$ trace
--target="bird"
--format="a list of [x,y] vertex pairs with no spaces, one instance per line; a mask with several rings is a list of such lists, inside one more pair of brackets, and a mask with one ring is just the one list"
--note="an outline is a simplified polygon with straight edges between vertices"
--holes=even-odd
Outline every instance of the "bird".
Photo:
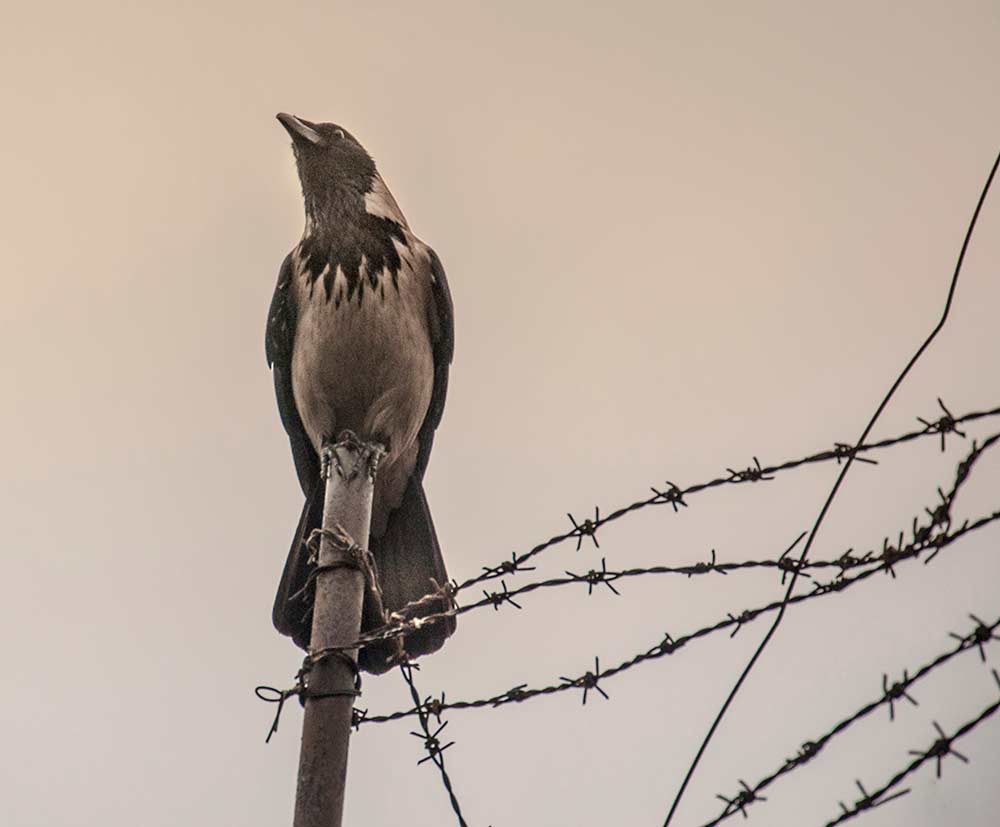
[[[344,127],[279,113],[277,119],[290,135],[305,207],[305,225],[301,239],[282,262],[267,319],[265,349],[275,388],[280,417],[289,440],[304,503],[277,590],[271,618],[277,630],[308,651],[311,634],[310,609],[302,600],[312,567],[305,542],[322,523],[324,492],[320,460],[322,448],[345,430],[384,447],[374,484],[369,545],[387,614],[436,591],[440,597],[425,604],[423,615],[448,608],[442,589],[449,580],[422,483],[436,432],[442,417],[454,347],[453,305],[445,272],[436,252],[413,233],[365,147]],[[407,658],[437,651],[457,627],[453,616],[426,622],[403,639]],[[386,671],[399,660],[398,644],[382,642],[361,648],[358,667],[375,675]],[[362,633],[384,624],[368,589],[362,613]]]

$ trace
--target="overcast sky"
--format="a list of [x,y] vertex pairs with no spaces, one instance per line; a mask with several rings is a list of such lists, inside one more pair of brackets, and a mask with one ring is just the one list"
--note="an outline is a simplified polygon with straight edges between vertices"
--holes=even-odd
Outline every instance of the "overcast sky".
[[[302,233],[302,204],[287,134],[273,118],[278,110],[345,125],[369,148],[414,230],[436,248],[448,272],[456,309],[456,352],[449,397],[425,484],[450,572],[461,580],[569,526],[566,517],[627,504],[668,479],[687,486],[759,460],[768,465],[854,439],[901,366],[937,320],[965,228],[1000,142],[1000,11],[995,3],[343,3],[93,3],[21,4],[5,13],[0,270],[0,342],[6,367],[0,511],[5,525],[0,823],[14,827],[290,824],[302,710],[290,703],[276,738],[263,744],[274,709],[253,698],[255,684],[290,685],[301,655],[270,627],[271,599],[302,501],[263,355],[264,320],[280,261]],[[448,766],[470,825],[660,825],[705,729],[766,628],[760,621],[601,683],[610,699],[570,692],[500,709],[450,712]],[[883,672],[898,678],[955,644],[946,634],[1000,618],[1000,533],[989,527],[927,565],[909,564],[845,593],[791,610],[708,752],[673,825],[699,825],[719,811],[716,793],[734,794],[880,692]],[[781,594],[774,573],[622,581],[618,590],[553,589],[464,617],[447,647],[421,664],[421,693],[474,699],[607,665]],[[648,509],[601,531],[599,550],[562,545],[507,585],[608,564],[608,568],[773,557],[813,521],[839,469],[830,463],[692,497],[688,510]],[[883,709],[767,793],[751,824],[822,825],[857,795],[855,778],[873,790],[934,739],[933,720],[950,732],[996,698],[990,671],[973,652],[927,678],[889,724]],[[956,414],[999,406],[997,307],[1000,300],[1000,191],[985,205],[948,325],[897,396],[875,432],[888,437],[938,415],[937,396]],[[880,466],[855,466],[813,549],[816,559],[879,546],[934,504],[969,445],[928,439],[883,453]],[[345,824],[454,824],[446,795],[408,721],[363,728],[352,742]],[[971,761],[921,769],[906,797],[862,817],[870,825],[996,824],[1000,720],[991,719],[957,746]],[[998,509],[1000,452],[985,456],[956,509],[962,518]],[[361,704],[374,715],[409,705],[398,673],[367,680]],[[970,438],[1000,431],[996,418],[967,429]]]

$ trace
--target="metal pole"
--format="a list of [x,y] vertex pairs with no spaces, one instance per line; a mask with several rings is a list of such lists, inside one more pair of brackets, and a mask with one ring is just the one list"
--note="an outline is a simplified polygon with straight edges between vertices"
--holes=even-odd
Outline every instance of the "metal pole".
[[[322,534],[318,557],[310,651],[310,657],[314,659],[306,679],[307,687],[293,827],[340,827],[342,821],[356,672],[343,657],[330,656],[331,649],[358,639],[366,579],[358,566],[357,545],[367,550],[376,464],[382,453],[381,446],[361,442],[346,431],[335,445],[324,447],[323,462],[326,483]],[[344,653],[356,664],[357,650]]]

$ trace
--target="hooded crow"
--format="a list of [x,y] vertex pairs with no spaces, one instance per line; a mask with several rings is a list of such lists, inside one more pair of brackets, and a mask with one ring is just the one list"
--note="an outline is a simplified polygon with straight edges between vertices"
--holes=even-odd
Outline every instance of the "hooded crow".
[[[445,273],[435,251],[414,235],[366,149],[347,131],[334,123],[313,123],[282,112],[277,118],[291,136],[305,205],[304,235],[282,263],[267,321],[265,354],[272,369],[278,405],[305,500],[275,599],[272,618],[276,628],[307,650],[311,634],[311,608],[302,593],[312,567],[304,542],[322,522],[324,495],[320,449],[346,429],[387,448],[375,480],[369,541],[387,612],[395,611],[447,583],[446,570],[422,485],[435,433],[442,416],[453,349],[453,308]],[[406,636],[404,646],[410,658],[435,651],[455,629],[454,617],[435,621]],[[359,652],[359,665],[368,672],[381,673],[392,667],[392,644],[375,644]],[[382,619],[366,596],[362,620],[362,633],[382,625]],[[446,605],[443,598],[424,612],[442,611]]]

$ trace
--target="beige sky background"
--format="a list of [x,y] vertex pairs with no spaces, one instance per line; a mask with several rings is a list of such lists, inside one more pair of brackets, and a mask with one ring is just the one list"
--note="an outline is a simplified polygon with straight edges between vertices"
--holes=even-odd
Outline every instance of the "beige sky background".
[[[936,320],[971,210],[1000,143],[1000,13],[995,3],[288,3],[22,4],[4,14],[0,221],[0,340],[5,366],[0,497],[3,526],[0,823],[17,827],[290,823],[301,711],[291,704],[271,745],[262,742],[274,710],[253,698],[255,684],[289,685],[300,655],[270,628],[270,603],[301,501],[263,356],[264,319],[279,263],[301,233],[301,204],[288,137],[272,117],[280,110],[347,125],[370,150],[416,232],[437,248],[448,272],[457,312],[457,346],[449,399],[426,484],[450,572],[462,579],[567,527],[565,516],[628,503],[667,478],[685,486],[752,462],[775,462],[853,439],[901,365]],[[611,700],[564,694],[494,711],[453,711],[447,762],[470,825],[659,825],[706,726],[765,629],[759,622],[730,641],[724,634],[602,684]],[[714,742],[674,825],[698,825],[719,811],[715,795],[753,781],[879,692],[882,677],[926,662],[971,628],[966,614],[1000,617],[998,531],[990,528],[935,560],[791,612]],[[524,596],[523,610],[473,613],[420,673],[420,691],[455,699],[550,682],[628,657],[670,632],[677,635],[778,595],[774,574],[622,582],[622,597],[573,589]],[[813,520],[838,469],[825,465],[788,474],[766,485],[703,494],[680,514],[654,508],[602,531],[600,552],[561,547],[527,577],[631,566],[772,557]],[[951,732],[997,694],[988,670],[972,654],[927,679],[890,727],[882,711],[769,792],[750,823],[821,825],[856,797],[855,778],[874,789],[934,737],[933,720]],[[999,405],[997,307],[1000,302],[1000,191],[985,206],[948,326],[899,394],[876,433],[891,436],[935,415],[938,395],[957,413]],[[814,548],[816,558],[879,545],[935,501],[967,447],[922,440],[854,470]],[[346,824],[453,824],[445,794],[408,722],[362,729],[352,745]],[[971,764],[947,760],[942,781],[923,769],[910,796],[863,817],[867,825],[996,824],[1000,723],[993,719],[960,743]],[[965,516],[997,508],[1000,454],[985,458],[960,505]],[[392,674],[366,682],[362,705],[375,714],[408,705],[401,678]],[[969,429],[970,438],[1000,430],[996,419]]]

